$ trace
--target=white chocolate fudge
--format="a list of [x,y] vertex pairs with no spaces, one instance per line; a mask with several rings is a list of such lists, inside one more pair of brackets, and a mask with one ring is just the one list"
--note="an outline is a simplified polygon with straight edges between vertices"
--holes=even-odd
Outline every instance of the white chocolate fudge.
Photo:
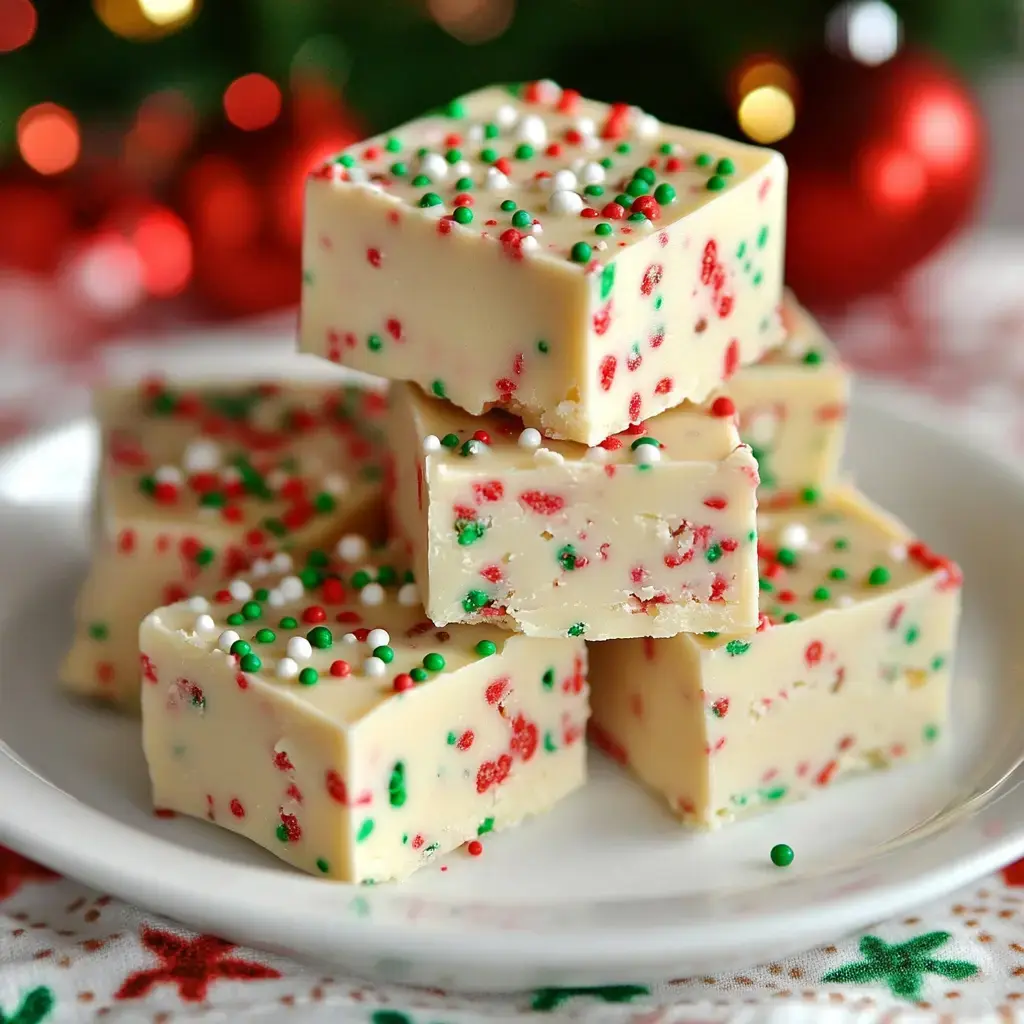
[[928,752],[944,728],[962,580],[956,565],[939,556],[855,492],[840,492],[828,503],[763,513],[759,518],[763,614],[757,631],[743,636],[681,636],[666,640],[628,640],[591,646],[593,740],[663,798],[684,822],[712,828],[750,811],[818,791],[852,771],[884,767]]
[[787,333],[784,343],[735,375],[725,393],[735,405],[742,440],[750,445],[758,462],[760,482],[758,496],[761,506],[787,504],[799,499],[805,491],[826,492],[836,485],[844,442],[850,378],[833,344],[806,310],[787,291],[782,310]]
[[787,166],[776,152],[660,123],[635,107],[589,101],[548,81],[511,88],[491,86],[398,128],[350,147],[311,175],[306,191],[300,348],[386,378],[413,381],[475,415],[500,405],[549,436],[591,444],[687,400],[702,401],[736,371],[779,342]]
[[347,532],[367,532],[380,522],[382,505],[384,397],[352,386],[244,382],[166,384],[153,382],[140,386],[111,387],[97,394],[95,405],[102,437],[93,565],[77,601],[74,642],[61,670],[62,683],[71,691],[137,710],[139,698],[138,624],[154,607],[181,599],[199,588],[214,588],[279,551],[305,551]]
[[447,402],[427,397],[414,384],[391,388],[391,445],[395,466],[391,500],[393,528],[409,545],[428,616],[436,623],[488,621],[538,637],[585,636],[588,640],[641,636],[671,636],[682,631],[747,630],[757,623],[756,520],[757,467],[748,447],[741,445],[732,416],[716,416],[709,408],[686,404],[592,449],[573,442],[547,440],[503,412],[474,418]]
[[425,618],[411,577],[380,556],[368,560],[365,541],[348,535],[330,556],[314,555],[299,572],[235,581],[235,597],[190,600],[151,613],[141,625],[143,742],[157,808],[205,818],[252,840],[294,866],[320,876],[354,883],[402,878],[442,853],[549,808],[585,781],[586,649],[582,640],[533,640],[488,626],[437,629]]

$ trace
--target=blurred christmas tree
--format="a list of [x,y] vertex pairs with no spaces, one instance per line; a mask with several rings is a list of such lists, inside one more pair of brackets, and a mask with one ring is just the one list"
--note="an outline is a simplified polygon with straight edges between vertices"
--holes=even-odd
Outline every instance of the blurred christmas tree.
[[[197,265],[218,267],[225,252],[259,249],[272,260],[260,273],[293,273],[304,165],[364,132],[386,128],[465,91],[490,82],[550,78],[599,98],[630,101],[669,121],[766,142],[780,141],[799,119],[802,55],[823,51],[834,35],[865,64],[878,63],[899,43],[938,54],[965,75],[1015,48],[1022,14],[1017,0],[716,0],[648,0],[638,5],[619,0],[91,0],[0,0],[0,218],[12,218],[0,243],[0,260],[44,269],[63,251],[63,237],[42,252],[38,223],[72,233],[110,223],[133,246],[146,201],[160,201],[164,239],[173,215],[197,253]],[[221,281],[214,300],[233,311],[279,303],[295,296],[291,280],[287,288],[238,290]],[[164,291],[145,286],[151,294],[170,294],[192,274],[164,272]]]

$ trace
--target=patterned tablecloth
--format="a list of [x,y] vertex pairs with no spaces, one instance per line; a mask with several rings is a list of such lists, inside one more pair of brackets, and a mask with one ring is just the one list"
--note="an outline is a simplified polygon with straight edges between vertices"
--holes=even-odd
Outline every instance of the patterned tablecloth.
[[[0,847],[0,1024],[106,1019],[114,1021],[351,1021],[370,1024],[469,1024],[476,1021],[573,1020],[651,1024],[679,1022],[836,1022],[971,1022],[1024,1020],[1024,861],[909,916],[876,924],[865,933],[741,974],[672,979],[654,987],[616,986],[587,990],[548,990],[511,997],[464,997],[454,993],[373,985],[234,946],[213,936],[195,934],[54,874]],[[835,328],[852,366],[940,396],[971,432],[1024,449],[1024,239],[971,238],[920,273],[899,296],[861,308]],[[44,296],[23,283],[0,281],[0,439],[81,412],[86,406],[88,381],[96,375],[97,350],[82,343],[74,320],[50,309]]]

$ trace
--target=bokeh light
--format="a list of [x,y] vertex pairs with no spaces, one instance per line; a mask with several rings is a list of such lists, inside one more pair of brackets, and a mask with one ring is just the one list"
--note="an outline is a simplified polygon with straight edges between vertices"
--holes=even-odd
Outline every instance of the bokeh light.
[[169,209],[158,208],[142,215],[131,234],[131,240],[138,255],[142,266],[142,282],[146,291],[153,296],[165,298],[179,294],[187,285],[192,273],[192,246],[187,227],[181,219]]
[[38,19],[36,10],[31,0],[0,0],[0,53],[7,53],[16,50],[30,42],[36,31]]
[[100,21],[113,33],[124,38],[139,41],[158,39],[181,29],[193,19],[198,9],[198,0],[93,0],[93,8]]
[[242,248],[254,242],[260,228],[262,217],[259,194],[236,162],[219,155],[208,155],[203,157],[187,172],[185,197],[190,221],[195,227],[197,237],[219,249],[228,250]]
[[956,174],[972,158],[977,146],[975,117],[973,111],[963,96],[950,90],[945,93],[930,93],[906,105],[905,112],[906,134],[909,147],[925,161],[931,171],[946,174]]
[[42,103],[28,109],[20,117],[17,124],[18,147],[23,159],[31,168],[44,175],[56,174],[66,170],[76,163],[80,150],[80,136],[77,121],[70,111],[53,103]]
[[795,124],[796,112],[793,100],[789,93],[776,85],[765,85],[754,88],[743,97],[737,110],[737,120],[742,131],[751,139],[760,144],[770,144],[780,141],[791,133]]
[[145,296],[142,281],[143,269],[138,252],[130,242],[116,232],[106,231],[93,238],[71,257],[63,272],[72,290],[93,313],[103,316],[115,316],[124,314],[139,304]]
[[153,23],[160,26],[168,26],[184,20],[192,14],[195,4],[195,0],[139,0],[140,9],[146,18]]
[[826,43],[832,51],[849,56],[854,60],[869,66],[879,65],[893,57],[899,49],[902,37],[900,22],[895,10],[882,0],[855,0],[840,5],[830,14],[826,27]]
[[927,183],[926,171],[921,162],[914,154],[897,147],[870,147],[861,158],[859,168],[861,184],[871,205],[881,207],[893,213],[914,209],[925,190]]
[[510,25],[515,12],[515,0],[427,0],[427,7],[430,14],[440,27],[463,43],[477,44],[492,40],[500,36]]
[[282,94],[277,84],[262,74],[253,73],[239,77],[232,82],[225,91],[223,99],[225,114],[231,123],[242,130],[249,131],[259,130],[273,123],[280,114],[282,105]]

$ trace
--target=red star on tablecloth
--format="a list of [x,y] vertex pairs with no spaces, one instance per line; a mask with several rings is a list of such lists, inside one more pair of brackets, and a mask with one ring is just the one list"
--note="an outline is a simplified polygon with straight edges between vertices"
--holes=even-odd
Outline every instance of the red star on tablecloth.
[[163,961],[159,967],[137,972],[127,977],[113,997],[119,1000],[142,998],[156,985],[165,983],[177,986],[179,996],[183,1001],[198,1002],[205,998],[209,984],[219,979],[244,981],[280,978],[279,971],[261,964],[226,956],[236,945],[214,936],[202,935],[191,938],[143,926],[140,932],[140,941]]
[[1008,887],[1024,887],[1024,859],[1021,859],[1003,868],[1002,871],[1004,882]]
[[0,846],[0,901],[8,898],[19,890],[23,882],[35,880],[50,880],[59,877],[55,873],[9,849]]

